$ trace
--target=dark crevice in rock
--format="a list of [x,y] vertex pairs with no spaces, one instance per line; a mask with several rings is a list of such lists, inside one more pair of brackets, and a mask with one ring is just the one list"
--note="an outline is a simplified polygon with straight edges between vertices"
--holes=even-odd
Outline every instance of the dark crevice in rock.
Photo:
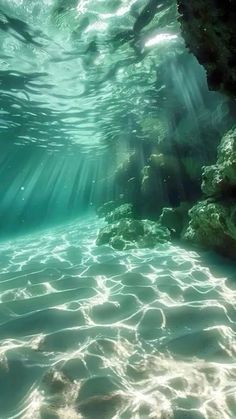
[[209,88],[212,90],[218,90],[232,97],[236,97],[236,33],[235,29],[236,15],[236,5],[234,1],[226,0],[218,2],[211,0],[206,1],[204,0],[177,0],[178,10],[180,15],[179,19],[181,24],[182,34],[190,51],[196,56],[200,64],[205,67],[207,74]]

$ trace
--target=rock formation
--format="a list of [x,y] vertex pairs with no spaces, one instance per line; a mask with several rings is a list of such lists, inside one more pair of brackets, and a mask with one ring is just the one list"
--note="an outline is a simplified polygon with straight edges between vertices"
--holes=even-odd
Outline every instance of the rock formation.
[[188,227],[184,235],[185,239],[200,245],[206,248],[210,248],[215,250],[226,256],[236,259],[236,129],[233,129],[224,136],[218,148],[218,158],[215,165],[203,168],[203,172],[202,191],[206,199],[197,203],[189,212],[190,222]]
[[97,245],[110,244],[114,249],[123,250],[133,248],[153,248],[160,243],[164,243],[170,240],[170,234],[168,229],[156,222],[148,220],[138,220],[132,217],[134,213],[131,204],[124,204],[114,210],[114,211],[109,212],[105,215],[105,219],[109,224],[100,230],[96,241]]
[[236,33],[235,29],[236,15],[236,3],[232,0],[190,0],[177,0],[180,17],[179,19],[181,24],[182,34],[190,51],[195,55],[199,62],[205,67],[207,74],[209,88],[212,90],[218,90],[225,93],[229,96],[236,97]]

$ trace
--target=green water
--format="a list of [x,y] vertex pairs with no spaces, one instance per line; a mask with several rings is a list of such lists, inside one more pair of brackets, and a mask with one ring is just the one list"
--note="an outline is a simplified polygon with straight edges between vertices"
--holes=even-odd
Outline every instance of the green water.
[[[0,7],[0,273],[0,419],[147,419],[228,419],[236,417],[236,356],[235,264],[212,253],[193,250],[180,243],[158,244],[155,249],[139,249],[117,251],[108,246],[96,246],[96,235],[105,222],[97,218],[95,209],[101,204],[114,199],[122,201],[128,184],[140,174],[150,155],[166,155],[180,167],[171,183],[160,177],[156,181],[157,194],[142,195],[142,189],[136,187],[130,195],[142,217],[153,216],[159,203],[165,206],[176,205],[185,200],[200,199],[200,173],[193,183],[191,176],[194,170],[215,162],[217,146],[222,136],[235,120],[230,99],[208,89],[204,70],[187,50],[181,37],[175,1],[114,0],[0,0]],[[116,182],[118,170],[133,154],[137,157],[133,166],[125,171],[123,185]],[[188,175],[183,175],[182,160],[188,167]]]

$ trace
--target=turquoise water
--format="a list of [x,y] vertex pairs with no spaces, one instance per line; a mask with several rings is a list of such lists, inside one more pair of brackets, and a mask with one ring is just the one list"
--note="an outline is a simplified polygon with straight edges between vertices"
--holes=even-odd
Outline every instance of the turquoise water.
[[[232,419],[236,417],[236,328],[236,267],[234,263],[208,252],[202,252],[177,242],[158,245],[153,249],[138,249],[117,251],[108,246],[96,246],[97,233],[105,223],[94,214],[100,205],[111,200],[133,202],[140,217],[158,217],[158,205],[166,207],[200,199],[201,166],[215,163],[217,146],[222,136],[235,122],[234,104],[229,98],[208,90],[205,71],[188,51],[181,36],[175,0],[140,0],[0,0],[0,345],[0,419]],[[149,189],[143,190],[145,170],[152,156],[165,157],[171,175],[159,176]]]
[[236,315],[235,266],[212,255],[201,254],[169,244],[160,245],[156,250],[133,250],[121,252],[106,246],[99,247],[95,245],[96,232],[101,223],[93,218],[84,218],[70,224],[1,244],[1,317],[0,334],[1,338],[0,391],[1,418],[184,418],[226,418],[235,417],[235,391],[236,369],[235,361],[236,341],[235,327]]

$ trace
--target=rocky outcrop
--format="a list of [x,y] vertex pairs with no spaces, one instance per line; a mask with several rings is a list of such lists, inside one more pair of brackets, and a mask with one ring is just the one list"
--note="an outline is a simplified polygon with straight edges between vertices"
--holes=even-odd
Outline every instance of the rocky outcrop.
[[202,185],[202,189],[203,193],[207,196],[224,196],[228,197],[235,196],[236,198],[236,129],[230,131],[223,138],[221,143],[218,148],[218,157],[217,164],[209,167],[204,167],[203,172],[202,178],[203,180]]
[[123,204],[109,213],[105,213],[105,219],[108,223],[108,225],[101,229],[98,234],[96,244],[99,245],[110,244],[114,249],[123,250],[133,248],[154,248],[157,244],[166,242],[170,240],[170,234],[168,229],[156,222],[148,220],[139,220],[134,218],[134,214],[132,206],[129,204]]
[[98,208],[96,212],[99,218],[104,218],[108,223],[112,223],[118,221],[122,219],[133,218],[135,217],[134,210],[132,205],[128,203],[125,203],[120,205],[116,202],[114,201],[110,201],[106,203],[105,203],[100,207]]
[[207,74],[209,88],[212,90],[218,90],[236,98],[236,33],[235,29],[236,15],[236,5],[235,1],[229,0],[190,0],[177,0],[183,37],[184,37],[187,46],[190,50],[197,58],[200,63],[205,67]]
[[207,248],[213,249],[224,255],[236,259],[236,206],[235,201],[229,201],[213,202],[210,200],[201,201],[191,209],[189,213],[191,220],[184,237],[189,241],[193,242]]
[[164,243],[170,240],[170,234],[168,229],[162,226],[156,222],[148,220],[142,220],[124,219],[114,223],[109,224],[100,230],[98,236],[96,243],[98,245],[109,244],[114,248],[118,250],[124,250],[134,248],[153,248],[160,243]]
[[218,157],[216,165],[203,168],[203,174],[202,191],[207,199],[201,201],[197,204],[189,211],[190,221],[189,225],[184,235],[184,238],[199,245],[216,250],[222,254],[236,259],[236,128],[227,133],[223,138],[218,150]]
[[105,220],[109,223],[113,223],[118,221],[122,219],[131,219],[134,217],[134,213],[132,205],[125,203],[127,204],[123,204],[116,208],[112,211],[107,214],[106,213]]

